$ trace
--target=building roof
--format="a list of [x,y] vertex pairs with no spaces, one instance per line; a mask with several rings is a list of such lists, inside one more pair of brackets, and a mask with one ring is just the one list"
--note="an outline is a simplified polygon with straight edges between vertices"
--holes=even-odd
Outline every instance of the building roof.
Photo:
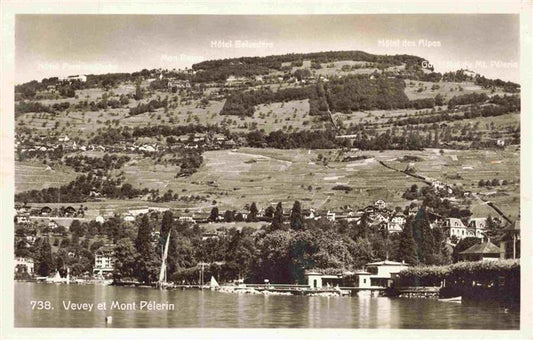
[[[459,228],[466,228],[466,227],[462,221],[463,220],[461,220],[457,218],[448,218],[448,219],[450,223],[450,227]],[[459,225],[452,225],[452,223],[452,222],[456,222],[454,223],[453,224],[457,224],[456,223]]]
[[500,248],[490,242],[486,242],[486,243],[477,244],[459,253],[462,254],[499,254],[500,252]]
[[382,261],[374,262],[366,264],[366,266],[398,266],[402,265],[404,266],[408,266],[408,264],[400,262],[385,260],[386,261]]
[[96,254],[106,254],[114,252],[114,246],[112,245],[104,245],[95,251]]
[[372,274],[368,272],[363,270],[358,270],[353,273],[350,275],[370,275]]

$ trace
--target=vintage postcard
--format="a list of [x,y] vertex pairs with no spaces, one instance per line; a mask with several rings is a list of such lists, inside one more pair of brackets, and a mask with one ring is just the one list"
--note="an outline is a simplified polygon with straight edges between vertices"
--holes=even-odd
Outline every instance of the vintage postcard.
[[[531,304],[527,280],[530,250],[524,242],[531,219],[524,198],[531,209],[530,172],[524,172],[525,127],[531,78],[531,5],[516,3],[508,9],[469,10],[464,13],[408,11],[366,12],[355,6],[345,13],[296,11],[279,13],[222,9],[176,9],[159,13],[92,9],[42,12],[12,5],[4,49],[7,81],[2,82],[3,101],[3,157],[13,170],[6,170],[5,222],[5,278],[11,290],[12,333],[25,336],[78,334],[87,337],[86,328],[105,331],[98,336],[115,337],[117,329],[152,329],[202,332],[251,329],[303,329],[290,337],[314,337],[310,330],[365,331],[418,329],[452,331],[477,331],[469,335],[528,337],[529,320],[523,306]],[[413,336],[401,331],[394,336]]]

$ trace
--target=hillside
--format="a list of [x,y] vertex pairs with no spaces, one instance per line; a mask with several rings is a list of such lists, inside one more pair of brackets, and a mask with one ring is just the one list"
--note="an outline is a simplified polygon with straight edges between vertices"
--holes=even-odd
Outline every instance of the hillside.
[[[14,111],[16,119],[16,192],[25,199],[65,196],[100,207],[102,200],[118,200],[134,206],[147,201],[186,210],[209,211],[214,204],[223,209],[239,209],[254,201],[261,207],[300,200],[308,208],[336,210],[347,205],[361,208],[381,198],[402,209],[412,201],[402,198],[403,191],[417,181],[381,167],[378,161],[389,161],[402,170],[406,164],[394,164],[394,159],[413,153],[425,160],[417,165],[417,170],[439,180],[454,178],[464,187],[474,191],[481,179],[506,181],[493,199],[514,217],[518,215],[519,155],[516,151],[520,143],[520,85],[496,79],[492,80],[467,70],[441,74],[422,67],[423,58],[406,55],[380,56],[358,51],[341,51],[204,61],[184,70],[143,70],[134,73],[87,75],[85,81],[63,81],[53,78],[17,85]],[[106,155],[127,155],[130,160],[116,168],[90,167],[82,171],[66,164],[69,157],[87,155],[100,159]],[[480,201],[467,202],[462,196],[457,203],[483,215],[490,213]],[[39,190],[51,187],[45,194],[29,195],[28,190]],[[90,191],[99,193],[98,200],[89,195]]]

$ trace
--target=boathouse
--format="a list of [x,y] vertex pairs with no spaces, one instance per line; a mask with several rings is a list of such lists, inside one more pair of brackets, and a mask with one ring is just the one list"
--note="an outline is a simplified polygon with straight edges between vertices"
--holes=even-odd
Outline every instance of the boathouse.
[[320,272],[309,271],[304,274],[307,280],[307,284],[308,284],[310,288],[314,288],[319,289],[329,286],[333,287],[342,284],[343,275],[330,275],[319,273]]
[[386,260],[377,262],[369,263],[365,266],[365,271],[359,271],[355,273],[357,285],[358,288],[372,288],[376,287],[387,288],[392,286],[393,284],[394,275],[403,270],[408,268],[408,264]]

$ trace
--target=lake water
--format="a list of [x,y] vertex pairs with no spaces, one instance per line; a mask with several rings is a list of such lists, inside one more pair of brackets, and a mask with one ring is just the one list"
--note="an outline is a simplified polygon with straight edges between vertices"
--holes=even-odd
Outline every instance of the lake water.
[[[322,297],[246,295],[216,292],[208,290],[159,290],[147,288],[136,288],[90,285],[71,285],[16,282],[15,287],[15,327],[105,327],[105,316],[112,316],[112,323],[106,327],[157,327],[170,328],[200,327],[263,328],[277,327],[288,328],[378,328],[451,329],[519,329],[519,309],[508,310],[498,306],[464,302],[460,304],[427,299],[415,299],[356,297]],[[154,301],[168,307],[174,305],[174,310],[139,310],[141,301]],[[65,310],[65,305],[69,302],[93,304],[92,311],[76,310]],[[123,303],[136,303],[136,310],[109,310],[114,300]],[[32,301],[50,301],[50,310],[32,309]],[[97,304],[106,302],[106,310],[97,310]]]

